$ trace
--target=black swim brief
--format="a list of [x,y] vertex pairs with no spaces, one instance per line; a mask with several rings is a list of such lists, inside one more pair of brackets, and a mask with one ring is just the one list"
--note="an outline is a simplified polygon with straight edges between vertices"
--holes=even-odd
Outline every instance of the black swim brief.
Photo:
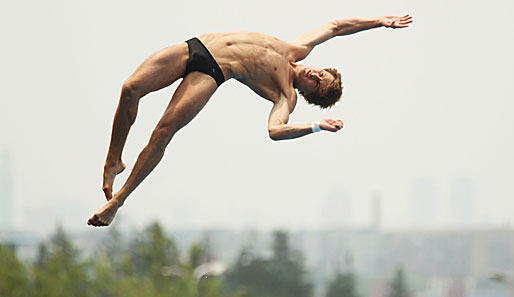
[[183,76],[185,78],[190,72],[197,71],[204,73],[212,77],[216,82],[218,87],[226,80],[221,69],[209,51],[199,39],[195,37],[188,40],[186,42],[189,48],[189,58],[187,62],[186,70]]

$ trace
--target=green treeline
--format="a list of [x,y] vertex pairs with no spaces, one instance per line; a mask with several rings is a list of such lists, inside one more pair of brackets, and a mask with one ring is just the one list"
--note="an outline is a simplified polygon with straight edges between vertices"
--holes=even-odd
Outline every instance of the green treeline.
[[[11,249],[0,244],[0,297],[155,297],[159,296],[196,297],[313,297],[313,286],[308,277],[302,254],[290,246],[287,233],[278,231],[273,234],[272,251],[270,257],[264,257],[251,246],[244,247],[237,258],[221,276],[198,275],[199,267],[211,261],[212,257],[207,245],[195,244],[186,252],[181,254],[172,238],[168,237],[160,224],[154,223],[128,240],[113,228],[107,239],[99,245],[92,257],[84,258],[81,253],[71,242],[62,228],[58,228],[50,240],[39,245],[37,257],[32,263],[22,263]],[[356,276],[352,272],[339,273],[327,283],[326,297],[358,297]],[[390,297],[408,297],[403,271],[399,269],[391,284]]]

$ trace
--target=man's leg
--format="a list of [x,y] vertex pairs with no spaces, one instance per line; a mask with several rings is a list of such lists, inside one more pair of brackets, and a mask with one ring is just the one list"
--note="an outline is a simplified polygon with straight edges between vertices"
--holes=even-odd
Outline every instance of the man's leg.
[[122,160],[122,153],[131,125],[135,122],[140,98],[151,92],[168,86],[174,82],[184,74],[188,57],[188,45],[185,43],[166,48],[154,54],[144,61],[130,78],[123,85],[119,102],[114,118],[110,144],[104,168],[103,185],[103,189],[105,196],[109,201],[112,197],[112,189],[115,176],[120,173],[126,168]]
[[166,147],[171,140],[174,134],[192,120],[205,105],[211,96],[217,88],[215,80],[208,75],[198,72],[191,72],[180,84],[172,98],[164,114],[152,134],[148,144],[141,152],[130,175],[124,185],[113,197],[109,202],[92,216],[88,221],[88,225],[101,226],[105,226],[110,224],[114,217],[119,207],[123,205],[128,196],[149,174],[153,170],[163,157]]

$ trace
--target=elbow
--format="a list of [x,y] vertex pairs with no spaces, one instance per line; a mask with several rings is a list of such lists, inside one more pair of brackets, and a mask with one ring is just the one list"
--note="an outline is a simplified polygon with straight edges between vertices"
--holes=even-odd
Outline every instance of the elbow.
[[268,132],[268,134],[270,139],[274,141],[280,140],[279,139],[276,134],[277,133],[273,133],[270,129]]
[[269,127],[268,132],[269,138],[273,140],[274,141],[276,141],[281,139],[278,134],[276,129],[270,128]]

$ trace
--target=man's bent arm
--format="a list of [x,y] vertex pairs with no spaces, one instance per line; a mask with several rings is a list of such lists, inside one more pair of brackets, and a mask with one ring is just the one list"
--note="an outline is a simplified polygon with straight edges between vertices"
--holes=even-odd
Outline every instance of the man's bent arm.
[[[298,138],[309,134],[314,133],[313,128],[313,123],[308,123],[306,124],[282,124],[270,125],[268,126],[269,134],[270,138],[274,140],[282,140]],[[336,132],[343,128],[343,124],[341,120],[324,119],[318,123],[318,131],[324,130],[334,132]]]
[[269,126],[269,135],[271,139],[276,141],[278,140],[282,140],[298,138],[312,133],[311,124],[284,124],[282,125],[277,125]]
[[[286,100],[284,99],[275,103],[270,114],[268,125],[268,130],[270,138],[274,140],[282,140],[298,138],[310,134],[314,132],[311,123],[303,124],[287,124],[289,118],[290,110]],[[343,125],[342,121],[327,119],[323,119],[318,125],[318,130],[325,130],[335,132],[342,129]]]
[[295,125],[287,124],[289,119],[289,115],[291,111],[286,98],[282,98],[275,102],[269,116],[268,125],[268,129],[269,137],[274,140],[281,140],[297,138],[309,134],[313,132],[307,124],[303,125]]

